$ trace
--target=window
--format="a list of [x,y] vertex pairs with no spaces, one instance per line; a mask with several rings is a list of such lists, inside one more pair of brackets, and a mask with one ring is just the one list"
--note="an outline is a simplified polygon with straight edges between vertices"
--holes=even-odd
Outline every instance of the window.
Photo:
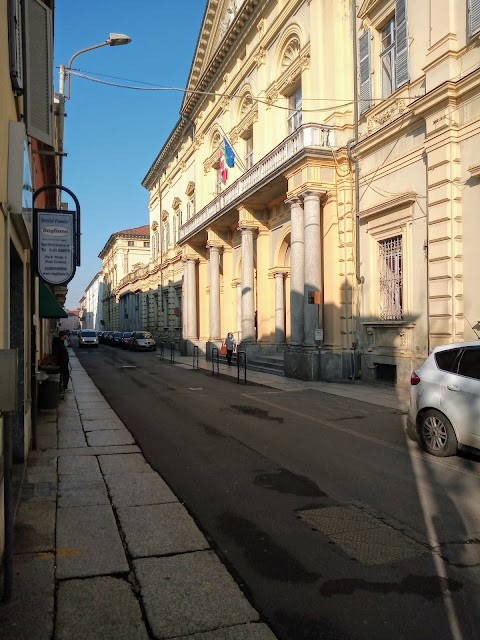
[[289,112],[288,113],[288,123],[289,133],[293,132],[301,126],[302,122],[302,90],[301,85],[288,99]]
[[395,88],[395,21],[393,17],[384,27],[381,31],[381,67],[382,89],[382,98],[386,98],[394,92]]
[[149,248],[150,247],[150,243],[149,241],[145,241],[144,240],[143,245],[145,248]]
[[468,0],[468,20],[469,36],[472,37],[480,32],[480,0]]
[[444,371],[451,372],[453,368],[455,361],[461,349],[457,348],[455,349],[450,349],[436,353],[434,357],[436,363],[439,368]]
[[480,348],[472,347],[465,349],[461,357],[458,369],[458,374],[469,378],[480,379]]
[[216,189],[215,191],[216,195],[220,194],[221,192],[223,183],[222,178],[220,166],[216,169]]
[[403,318],[403,301],[402,236],[398,236],[379,242],[380,256],[380,283],[381,305],[381,320],[399,320]]
[[187,222],[191,217],[195,215],[195,198],[194,193],[189,199],[187,202],[186,218]]
[[129,240],[127,243],[128,246],[131,247],[135,245],[134,241]]
[[[384,100],[409,80],[408,26],[407,0],[396,0],[394,15],[379,29],[378,38],[380,40],[381,94]],[[371,82],[372,74],[371,34],[368,29],[359,39],[359,70],[360,96],[360,112],[364,113],[372,105],[372,86]],[[480,20],[480,8],[479,10],[479,22]],[[475,0],[480,4],[480,0]]]
[[245,165],[247,170],[251,168],[254,164],[253,159],[253,134],[249,134],[251,135],[249,137],[245,139]]

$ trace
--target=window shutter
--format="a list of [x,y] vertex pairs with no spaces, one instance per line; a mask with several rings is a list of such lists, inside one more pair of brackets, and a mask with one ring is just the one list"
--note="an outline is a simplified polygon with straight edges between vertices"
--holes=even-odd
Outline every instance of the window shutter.
[[397,0],[396,4],[395,19],[395,67],[396,89],[409,81],[409,66],[408,43],[408,31],[407,27],[408,23],[407,12],[407,0]]
[[14,89],[20,92],[23,88],[23,61],[22,30],[21,7],[20,0],[9,0],[9,45],[10,67],[10,73]]
[[359,41],[359,53],[360,85],[360,113],[363,113],[371,107],[371,76],[370,72],[371,68],[370,59],[370,32],[368,31],[362,35]]
[[53,65],[52,54],[52,11],[40,0],[26,0],[24,4],[25,10],[25,78],[26,82],[25,93],[27,134],[32,137],[53,147],[53,88],[52,69]]
[[480,32],[480,0],[468,0],[468,11],[469,33],[470,38]]

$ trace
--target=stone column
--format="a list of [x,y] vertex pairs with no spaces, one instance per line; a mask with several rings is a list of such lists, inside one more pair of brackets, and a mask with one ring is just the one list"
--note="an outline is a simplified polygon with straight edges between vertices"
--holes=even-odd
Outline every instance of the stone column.
[[197,311],[197,298],[196,275],[196,259],[187,258],[186,263],[186,286],[187,290],[186,299],[186,309],[187,313],[186,326],[187,339],[194,340],[198,340]]
[[283,344],[285,341],[285,307],[284,284],[284,278],[285,274],[282,272],[275,272],[275,340],[276,344]]
[[322,264],[321,241],[320,218],[320,194],[313,192],[307,192],[304,197],[304,286],[305,290],[304,297],[304,342],[305,346],[312,347],[316,346],[315,337],[315,328],[322,328],[321,323],[321,311],[318,305],[308,303],[308,291],[321,291],[322,287]]
[[255,320],[254,316],[255,312],[254,295],[254,274],[253,227],[241,227],[242,237],[242,285],[242,302],[241,306],[242,328],[242,342],[255,342]]
[[209,244],[209,272],[210,280],[209,284],[210,300],[210,304],[209,308],[210,312],[210,341],[214,342],[222,339],[221,338],[220,309],[220,267],[219,263],[220,255],[220,246]]
[[290,288],[291,339],[289,343],[293,346],[300,346],[303,344],[304,332],[304,224],[304,214],[300,199],[296,197],[286,202],[291,205],[291,248],[290,259],[291,265]]
[[241,341],[242,333],[242,285],[239,281],[236,287],[237,295],[237,306],[236,304],[237,312],[236,314],[237,318],[237,332],[238,334],[237,339],[239,343]]

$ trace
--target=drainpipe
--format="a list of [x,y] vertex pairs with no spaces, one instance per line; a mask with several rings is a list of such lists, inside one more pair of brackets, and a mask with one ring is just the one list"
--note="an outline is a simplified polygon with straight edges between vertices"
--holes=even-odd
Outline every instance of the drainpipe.
[[359,247],[360,247],[359,234],[359,210],[360,200],[359,177],[359,168],[358,161],[352,154],[352,147],[357,144],[359,135],[359,118],[358,95],[358,57],[356,31],[356,0],[352,0],[351,10],[352,14],[352,42],[353,46],[354,92],[354,139],[347,141],[347,147],[348,157],[350,161],[354,166],[354,192],[355,214],[355,249],[356,271],[356,277],[357,283],[363,283],[360,274]]
[[428,155],[426,151],[424,151],[425,174],[426,216],[426,245],[425,249],[426,267],[426,277],[427,281],[426,292],[426,296],[427,332],[427,355],[429,355],[431,350],[430,329],[430,313],[429,290],[429,274],[430,270],[429,265],[429,199],[428,176]]

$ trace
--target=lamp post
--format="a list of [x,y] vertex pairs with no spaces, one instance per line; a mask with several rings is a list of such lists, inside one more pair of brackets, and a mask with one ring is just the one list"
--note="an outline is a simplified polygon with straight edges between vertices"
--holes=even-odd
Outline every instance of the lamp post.
[[[62,95],[66,99],[70,99],[70,82],[71,75],[70,73],[72,64],[75,58],[81,54],[105,46],[117,46],[129,44],[131,42],[131,38],[124,34],[110,33],[109,37],[103,42],[80,50],[73,54],[67,66],[63,65],[60,65],[59,94]],[[67,95],[64,94],[65,76],[67,76],[68,89]]]

